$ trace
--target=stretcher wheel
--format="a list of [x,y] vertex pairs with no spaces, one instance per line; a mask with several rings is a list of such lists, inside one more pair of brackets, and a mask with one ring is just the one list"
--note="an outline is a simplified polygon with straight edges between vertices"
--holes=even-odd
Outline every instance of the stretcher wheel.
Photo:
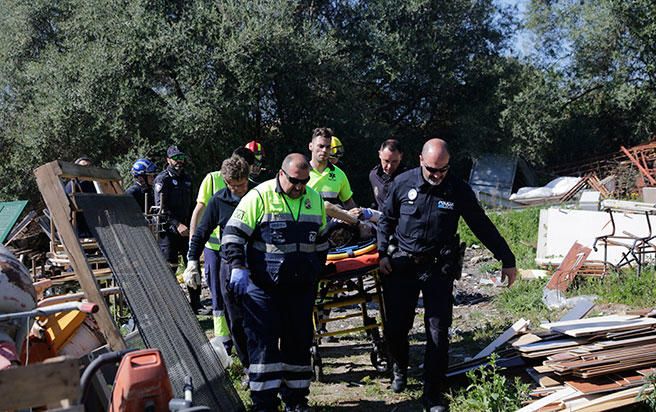
[[371,331],[372,345],[372,349],[370,353],[370,359],[372,364],[377,371],[382,373],[389,372],[391,368],[384,338],[381,338],[378,328]]
[[372,364],[377,371],[383,373],[388,372],[390,369],[388,358],[386,353],[378,348],[374,347],[370,353],[370,359]]
[[323,370],[322,361],[318,351],[318,346],[311,346],[311,365],[313,372],[313,377],[314,381],[318,382],[322,382],[324,377]]

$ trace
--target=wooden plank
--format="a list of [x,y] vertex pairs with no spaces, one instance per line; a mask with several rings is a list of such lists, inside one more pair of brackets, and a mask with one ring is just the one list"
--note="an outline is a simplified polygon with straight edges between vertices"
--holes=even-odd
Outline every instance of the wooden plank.
[[488,356],[492,353],[499,347],[515,336],[519,332],[526,329],[531,322],[522,318],[517,321],[492,342],[476,355],[472,359],[479,359]]
[[71,265],[77,275],[79,282],[89,301],[98,304],[100,310],[93,315],[112,350],[121,350],[127,348],[110,314],[109,309],[102,295],[78,238],[70,220],[72,215],[67,196],[61,183],[56,170],[57,162],[52,162],[38,168],[34,171],[39,189],[45,202],[55,226],[69,257]]
[[57,403],[63,399],[78,400],[80,396],[80,389],[79,384],[80,376],[78,360],[73,358],[57,357],[43,363],[20,367],[5,369],[0,371],[0,410],[10,410],[40,406]]
[[582,299],[571,309],[564,315],[558,321],[564,321],[577,320],[582,318],[594,307],[594,303],[592,299]]
[[61,161],[53,161],[43,166],[50,165],[53,172],[57,177],[70,179],[71,178],[77,178],[81,180],[91,180],[100,182],[107,181],[120,181],[121,179],[120,173],[115,169],[109,169],[90,166],[80,166],[73,163]]
[[569,386],[565,388],[545,397],[522,408],[516,411],[519,412],[536,412],[541,408],[554,402],[557,402],[564,398],[572,395],[577,393],[577,391]]
[[554,290],[565,291],[572,282],[577,272],[581,267],[591,253],[592,249],[575,242],[572,246],[560,265],[546,286],[547,289]]

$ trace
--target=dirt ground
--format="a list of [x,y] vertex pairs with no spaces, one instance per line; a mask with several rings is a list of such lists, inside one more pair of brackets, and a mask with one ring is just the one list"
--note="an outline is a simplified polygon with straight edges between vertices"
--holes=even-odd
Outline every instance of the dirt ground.
[[[322,343],[319,349],[325,373],[321,382],[312,382],[310,399],[311,403],[318,411],[356,410],[361,411],[422,411],[420,399],[422,391],[422,368],[425,338],[423,319],[424,310],[420,297],[413,328],[411,332],[409,383],[408,390],[400,394],[393,393],[389,388],[390,380],[388,374],[376,372],[370,360],[371,344],[364,334],[341,335],[338,342]],[[499,325],[499,333],[513,322],[504,323],[503,316],[497,313],[491,303],[491,298],[503,289],[479,283],[482,278],[489,278],[494,272],[490,273],[492,258],[489,252],[478,249],[467,249],[462,279],[456,282],[454,295],[455,301],[451,340],[450,356],[452,364],[474,355],[498,335],[493,330],[488,341],[480,341],[476,339],[479,330],[489,324],[489,320],[493,318]],[[329,324],[328,331],[360,326],[357,321],[342,321]],[[368,308],[370,315],[378,315],[377,304],[370,304]],[[341,313],[334,313],[330,316],[340,316],[358,310],[349,308]]]

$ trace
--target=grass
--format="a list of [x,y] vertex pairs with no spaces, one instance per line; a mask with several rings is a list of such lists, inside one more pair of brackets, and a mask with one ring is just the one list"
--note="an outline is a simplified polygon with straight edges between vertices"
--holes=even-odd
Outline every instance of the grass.
[[577,296],[580,295],[594,295],[598,296],[597,303],[620,303],[635,308],[652,307],[656,302],[656,269],[644,270],[639,277],[635,270],[627,270],[610,274],[603,278],[581,277],[577,277],[575,283],[570,289],[569,295]]
[[[539,218],[539,208],[529,208],[516,211],[505,211],[501,212],[491,211],[487,212],[488,216],[508,243],[515,255],[517,260],[517,267],[526,268],[535,268],[535,254],[537,241]],[[480,242],[473,234],[462,218],[459,223],[459,232],[462,240],[469,246],[473,244],[480,244]]]
[[454,412],[476,412],[499,411],[510,411],[520,409],[523,401],[528,399],[529,385],[521,383],[520,379],[518,378],[511,382],[506,377],[501,374],[501,369],[496,366],[496,356],[492,354],[489,365],[481,367],[475,370],[467,372],[467,376],[471,383],[466,388],[458,390],[454,395],[450,396],[451,400],[450,410]]
[[546,279],[526,280],[518,279],[511,288],[506,288],[500,294],[495,297],[493,302],[498,310],[513,319],[524,318],[531,321],[531,324],[536,325],[542,320],[551,319],[560,314],[560,312],[555,312],[548,309],[542,301],[542,293],[547,281]]

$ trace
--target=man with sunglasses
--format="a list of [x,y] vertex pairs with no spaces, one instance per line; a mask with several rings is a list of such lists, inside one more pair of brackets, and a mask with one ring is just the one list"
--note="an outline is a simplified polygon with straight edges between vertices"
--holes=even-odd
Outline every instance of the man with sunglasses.
[[[159,234],[159,247],[175,273],[177,269],[179,256],[182,256],[186,266],[189,237],[189,227],[192,210],[192,185],[191,178],[185,173],[184,168],[187,159],[185,154],[175,145],[167,148],[167,167],[154,179],[154,188],[155,206],[160,206],[160,213],[166,217],[167,222],[164,226],[164,231]],[[201,308],[200,296],[201,288],[194,289],[187,286],[190,297],[191,306],[195,313]]]
[[312,372],[310,361],[310,349],[313,338],[312,310],[316,294],[318,277],[323,269],[328,249],[326,234],[326,214],[323,201],[318,193],[308,186],[310,165],[302,154],[294,153],[286,157],[276,178],[260,184],[243,197],[226,226],[222,239],[224,255],[231,269],[229,288],[242,302],[244,327],[248,343],[250,396],[253,402],[253,411],[279,411],[279,394],[285,404],[285,411],[309,411],[307,400]]
[[424,322],[427,336],[424,364],[424,388],[423,401],[427,411],[447,411],[448,407],[444,394],[448,387],[446,376],[448,364],[448,330],[452,320],[452,301],[453,281],[460,276],[462,261],[462,248],[457,233],[458,221],[461,216],[474,233],[502,264],[502,278],[507,278],[509,287],[516,278],[515,257],[506,242],[480,206],[471,188],[463,181],[448,173],[450,157],[446,142],[441,139],[431,139],[424,144],[420,159],[420,166],[397,176],[383,205],[383,215],[378,224],[378,247],[380,258],[380,270],[383,275],[383,288],[386,319],[385,334],[393,364],[393,379],[391,387],[394,392],[401,392],[406,388],[408,360],[408,334],[412,326],[419,293],[421,290],[425,309]]

